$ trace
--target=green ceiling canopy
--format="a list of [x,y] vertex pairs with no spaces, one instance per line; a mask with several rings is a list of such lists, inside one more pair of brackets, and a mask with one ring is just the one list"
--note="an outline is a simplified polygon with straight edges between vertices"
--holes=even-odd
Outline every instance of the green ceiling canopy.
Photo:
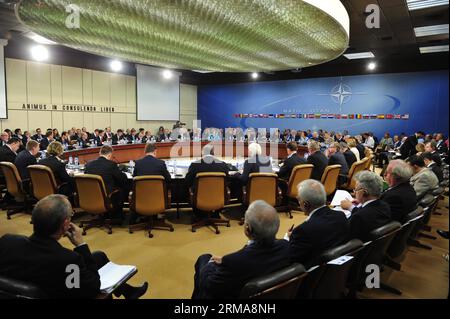
[[[337,58],[347,49],[349,38],[348,15],[340,1],[334,0],[152,0],[22,0],[16,9],[17,16],[32,31],[46,38],[75,49],[127,61],[169,68],[226,72],[274,71],[306,67],[319,64]],[[69,29],[66,25],[66,20],[70,13],[65,11],[69,4],[76,4],[80,10],[80,28]]]

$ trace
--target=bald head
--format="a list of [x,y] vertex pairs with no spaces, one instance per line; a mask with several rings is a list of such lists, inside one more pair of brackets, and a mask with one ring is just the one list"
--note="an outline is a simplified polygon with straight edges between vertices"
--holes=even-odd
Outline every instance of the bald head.
[[302,182],[298,185],[298,194],[297,198],[302,209],[304,211],[307,213],[313,212],[312,211],[325,205],[326,203],[326,192],[324,186],[320,182],[315,180],[310,179]]
[[66,197],[62,195],[49,195],[38,202],[32,212],[33,229],[35,234],[45,237],[50,237],[58,233],[67,218],[70,218],[72,212],[72,208],[70,203]]
[[246,233],[248,237],[252,239],[257,242],[270,242],[274,241],[279,228],[280,222],[278,214],[276,210],[270,205],[264,201],[259,200],[253,202],[248,208],[245,214]]

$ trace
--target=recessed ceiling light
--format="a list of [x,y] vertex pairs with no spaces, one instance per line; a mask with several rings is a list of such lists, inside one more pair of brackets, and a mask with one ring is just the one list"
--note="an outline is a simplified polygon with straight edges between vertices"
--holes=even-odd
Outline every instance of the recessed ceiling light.
[[375,62],[370,62],[368,65],[368,69],[372,71],[376,69],[377,66]]
[[414,28],[415,33],[417,38],[418,37],[422,37],[436,35],[444,34],[448,34],[449,32],[449,24],[443,24],[441,25],[428,26],[422,27],[418,27]]
[[448,5],[450,1],[446,0],[407,0],[408,9],[411,11],[440,6]]
[[345,57],[350,60],[355,59],[360,59],[373,58],[376,56],[371,52],[362,52],[358,53],[344,54]]
[[49,56],[49,52],[47,48],[45,46],[41,45],[36,45],[31,48],[31,55],[33,59],[40,62],[40,61],[44,61],[48,60]]
[[450,51],[449,50],[449,45],[443,45],[439,46],[436,46],[420,47],[420,53],[424,54],[429,53],[446,52]]
[[172,78],[173,76],[173,72],[170,70],[164,70],[162,73],[163,77],[168,80]]
[[258,79],[259,75],[259,74],[255,72],[251,74],[252,79]]
[[112,60],[114,61],[111,61],[110,65],[111,69],[115,72],[117,72],[121,71],[123,66],[122,62],[121,62],[117,60]]

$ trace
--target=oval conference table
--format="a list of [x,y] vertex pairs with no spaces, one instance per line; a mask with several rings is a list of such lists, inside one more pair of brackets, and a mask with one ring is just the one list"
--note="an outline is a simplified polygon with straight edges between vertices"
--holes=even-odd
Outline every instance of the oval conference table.
[[[248,143],[232,142],[169,142],[165,143],[156,143],[157,149],[157,157],[161,159],[196,158],[201,156],[201,151],[204,146],[208,144],[214,145],[215,155],[219,157],[237,158],[238,157],[248,157]],[[113,159],[118,163],[126,163],[132,160],[134,161],[143,157],[146,144],[126,144],[124,145],[113,145]],[[89,148],[77,149],[65,152],[63,158],[67,160],[70,156],[75,157],[77,156],[80,164],[84,164],[99,157],[99,147]],[[267,143],[262,145],[264,154],[264,146],[265,148],[265,155],[269,156],[275,159],[282,159],[287,157],[286,143]],[[299,156],[303,156],[307,151],[307,147],[300,146],[298,152]]]
[[[166,143],[156,143],[157,149],[156,157],[165,160],[172,180],[168,186],[171,190],[172,194],[172,203],[177,207],[185,206],[189,201],[189,190],[184,178],[191,162],[200,158],[202,149],[205,145],[210,144],[214,145],[214,151],[216,157],[227,162],[230,166],[230,176],[228,184],[231,190],[231,196],[239,201],[242,197],[241,190],[243,186],[238,178],[233,178],[238,172],[242,170],[244,159],[248,157],[248,143],[224,142],[170,142]],[[131,161],[135,161],[145,156],[145,148],[146,144],[128,144],[124,145],[113,145],[113,160],[119,164],[125,164]],[[91,148],[75,149],[64,153],[63,158],[67,160],[71,157],[78,157],[79,163],[78,167],[68,167],[68,172],[73,176],[83,174],[83,168],[86,163],[99,157],[100,146]],[[287,157],[286,144],[278,143],[270,143],[265,144],[261,144],[263,148],[263,154],[272,157],[273,168],[275,173],[279,170],[278,161]],[[126,165],[120,165],[122,169],[131,181],[132,173]],[[300,146],[298,152],[299,156],[304,156],[307,151],[306,147]]]

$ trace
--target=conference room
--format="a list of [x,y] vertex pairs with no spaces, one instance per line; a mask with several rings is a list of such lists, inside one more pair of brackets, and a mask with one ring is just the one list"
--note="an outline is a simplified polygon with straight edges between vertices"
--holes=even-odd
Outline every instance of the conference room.
[[[324,300],[447,299],[449,290],[448,193],[449,186],[448,1],[424,0],[254,0],[250,1],[86,0],[60,1],[0,0],[0,299],[171,299],[175,308],[181,300],[191,299],[189,305],[217,300],[259,305],[259,309],[236,307],[235,314],[270,313],[269,301],[278,311],[300,300]],[[219,309],[206,308],[204,316],[214,316]],[[171,311],[183,315],[182,308]]]

